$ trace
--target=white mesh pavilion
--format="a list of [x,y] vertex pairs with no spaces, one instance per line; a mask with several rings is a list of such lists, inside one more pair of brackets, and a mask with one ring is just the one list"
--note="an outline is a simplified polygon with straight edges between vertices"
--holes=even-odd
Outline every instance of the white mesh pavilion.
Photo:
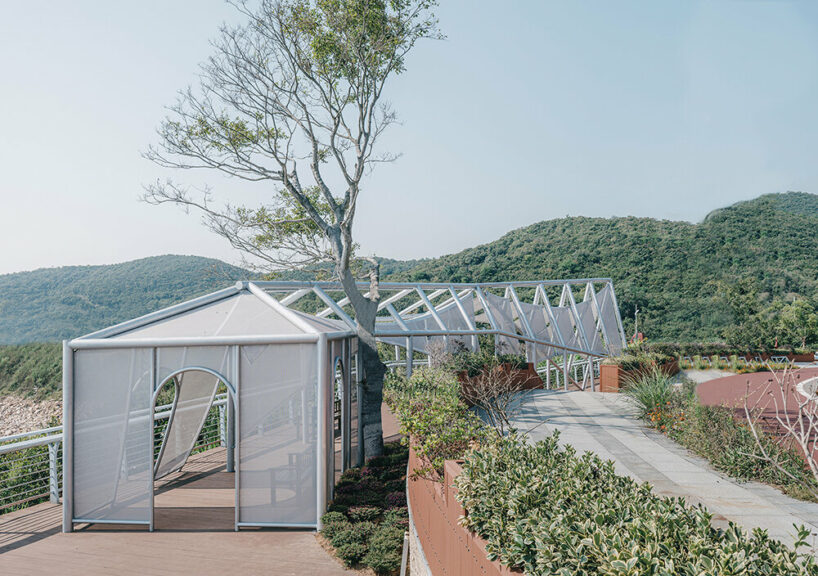
[[[250,282],[239,285],[64,343],[64,531],[71,531],[75,523],[143,524],[153,529],[154,480],[180,469],[193,449],[220,382],[228,390],[228,470],[235,469],[235,526],[319,527],[319,518],[332,494],[335,459],[333,431],[333,404],[336,379],[340,379],[342,415],[342,467],[357,463],[358,419],[350,414],[354,393],[352,382],[358,345],[353,331],[341,321],[313,316],[286,308]],[[157,459],[153,457],[154,441],[153,414],[157,393],[166,385],[176,386],[175,400]]]

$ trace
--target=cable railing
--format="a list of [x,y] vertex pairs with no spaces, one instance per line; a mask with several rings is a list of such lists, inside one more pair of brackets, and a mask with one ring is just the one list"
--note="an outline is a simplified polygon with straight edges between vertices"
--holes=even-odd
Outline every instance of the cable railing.
[[[600,371],[599,366],[604,358],[587,357],[589,358],[575,358],[571,359],[567,370],[568,376],[568,386],[577,386],[584,390],[590,387],[590,380],[599,381]],[[559,362],[555,363],[550,362],[537,367],[537,372],[543,380],[545,389],[561,389],[566,386],[565,371]],[[589,362],[591,372],[587,373]]]
[[[62,425],[24,433],[0,437],[0,515],[49,499],[52,503],[60,501],[62,487]],[[201,452],[217,446],[226,446],[226,415],[227,393],[217,394],[192,452]],[[171,411],[172,403],[156,407],[154,415],[154,457],[158,454]]]

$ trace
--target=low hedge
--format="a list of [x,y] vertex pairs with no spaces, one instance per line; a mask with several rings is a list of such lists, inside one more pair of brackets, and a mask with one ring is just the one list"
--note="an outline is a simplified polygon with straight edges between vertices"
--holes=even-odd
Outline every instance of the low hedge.
[[732,346],[722,342],[643,342],[629,345],[628,350],[636,350],[648,353],[653,352],[672,356],[683,357],[703,356],[708,357],[716,356],[721,357],[728,357],[733,355],[742,356],[753,356],[765,354],[773,355],[808,354],[813,350],[800,348],[784,347],[772,347]]
[[[580,456],[571,446],[559,447],[557,432],[534,445],[515,437],[506,438],[466,453],[462,472],[455,481],[458,499],[467,511],[462,524],[486,540],[488,556],[532,575],[686,575],[816,575],[818,571],[813,556],[794,551],[757,529],[750,535],[732,523],[726,530],[711,527],[712,516],[705,508],[687,506],[682,499],[658,497],[649,486],[615,474],[613,463],[587,452]],[[803,545],[810,532],[803,529],[796,549]]]
[[656,352],[646,352],[628,350],[620,356],[610,357],[606,358],[602,363],[616,365],[626,371],[633,372],[643,371],[658,367],[674,361],[676,358],[673,356]]

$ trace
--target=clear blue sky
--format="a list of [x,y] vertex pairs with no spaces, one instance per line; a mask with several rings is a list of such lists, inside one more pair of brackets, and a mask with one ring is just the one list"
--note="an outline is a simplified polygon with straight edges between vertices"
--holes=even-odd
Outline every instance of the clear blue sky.
[[[381,167],[366,183],[356,232],[365,252],[400,258],[435,256],[490,241],[515,228],[563,215],[633,215],[697,221],[714,208],[766,193],[795,190],[818,193],[818,2],[752,1],[719,2],[445,1],[438,11],[447,40],[422,43],[410,59],[408,71],[391,84],[389,95],[402,120],[383,142],[404,155],[396,164]],[[140,157],[176,90],[192,82],[221,21],[236,19],[231,7],[214,0],[117,2],[82,0],[47,2],[33,0],[0,5],[0,273],[60,265],[108,263],[163,253],[199,254],[234,261],[238,258],[223,242],[176,208],[148,206],[137,201],[143,185],[163,173]],[[214,178],[216,188],[241,196],[241,188]]]

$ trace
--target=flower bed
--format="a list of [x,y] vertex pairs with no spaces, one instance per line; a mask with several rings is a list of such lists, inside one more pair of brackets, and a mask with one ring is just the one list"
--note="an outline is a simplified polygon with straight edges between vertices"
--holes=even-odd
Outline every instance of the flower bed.
[[724,406],[710,406],[701,404],[693,388],[673,386],[663,375],[653,373],[633,381],[625,391],[634,401],[647,425],[664,433],[680,444],[707,459],[714,467],[739,480],[755,480],[775,486],[788,495],[802,499],[815,500],[814,493],[818,490],[818,486],[800,454],[795,450],[781,444],[777,438],[759,429],[759,438],[768,454],[772,455],[785,471],[762,458],[754,437],[743,418],[737,418],[735,410]]

